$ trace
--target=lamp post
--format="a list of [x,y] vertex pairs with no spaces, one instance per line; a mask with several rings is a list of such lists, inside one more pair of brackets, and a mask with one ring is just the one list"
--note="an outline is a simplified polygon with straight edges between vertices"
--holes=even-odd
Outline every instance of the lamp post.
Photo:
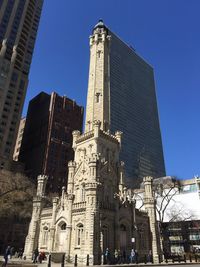
[[129,202],[131,204],[132,214],[132,225],[131,230],[132,228],[131,235],[132,233],[131,239],[132,245],[132,249],[136,249],[136,231],[137,229],[136,224],[136,220],[135,207],[136,201],[131,195]]
[[123,205],[125,207],[131,207],[131,240],[130,240],[132,244],[132,249],[136,249],[136,233],[137,229],[136,222],[136,217],[135,210],[136,200],[133,193],[129,191],[128,193],[126,186],[125,188],[124,186],[123,191],[120,191],[119,194],[117,193],[114,194],[114,197],[119,199],[121,205]]

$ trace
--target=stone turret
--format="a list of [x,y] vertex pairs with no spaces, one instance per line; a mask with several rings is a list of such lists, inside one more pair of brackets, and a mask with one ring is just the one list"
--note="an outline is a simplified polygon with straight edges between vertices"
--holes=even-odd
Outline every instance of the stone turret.
[[76,142],[78,138],[80,135],[80,131],[76,130],[72,132],[73,138],[73,145],[72,146],[75,151],[76,148]]
[[45,193],[45,190],[48,177],[45,175],[39,175],[37,179],[38,184],[37,185],[37,194],[35,194],[39,197],[44,197]]
[[74,161],[70,161],[68,164],[68,176],[67,191],[68,195],[72,195],[74,191],[74,176],[75,172],[76,164]]
[[145,208],[148,213],[150,225],[150,229],[152,237],[152,247],[153,261],[154,263],[158,263],[160,262],[162,257],[160,239],[158,225],[158,223],[156,217],[156,204],[155,199],[153,193],[153,178],[149,176],[143,178],[144,185],[145,191],[144,202]]
[[31,221],[29,227],[28,235],[27,235],[25,244],[24,255],[29,259],[31,259],[33,250],[38,246],[39,226],[40,221],[40,217],[43,206],[43,199],[45,194],[45,190],[48,177],[45,175],[39,175],[38,178],[37,190],[36,197],[33,198],[33,208]]

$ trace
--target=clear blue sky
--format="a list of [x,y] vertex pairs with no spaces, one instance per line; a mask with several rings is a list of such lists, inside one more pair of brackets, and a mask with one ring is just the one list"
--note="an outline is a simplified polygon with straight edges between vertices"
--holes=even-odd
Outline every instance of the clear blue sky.
[[200,64],[200,0],[194,0],[114,0],[45,0],[31,69],[29,85],[23,115],[26,115],[27,106],[30,99],[41,91],[50,92],[54,90],[60,94],[76,100],[78,104],[85,105],[86,101],[89,59],[89,42],[88,38],[94,25],[101,17],[107,26],[124,40],[135,48],[137,52],[154,67],[157,92],[157,96],[164,152],[167,175],[176,175],[181,178],[191,178],[195,174],[200,174]]

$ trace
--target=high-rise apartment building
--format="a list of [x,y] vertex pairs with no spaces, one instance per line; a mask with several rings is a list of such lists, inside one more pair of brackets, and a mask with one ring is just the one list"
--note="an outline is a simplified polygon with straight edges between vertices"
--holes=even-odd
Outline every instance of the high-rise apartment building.
[[51,95],[41,92],[29,102],[29,104],[24,132],[20,152],[19,159],[25,166],[25,173],[34,180],[37,181],[37,176],[41,174],[48,175],[49,178],[47,184],[47,191],[56,192],[60,192],[62,186],[66,186],[68,170],[68,162],[73,159],[74,153],[72,147],[72,131],[77,130],[82,131],[83,117],[83,107],[77,105],[76,102],[66,97],[62,97],[54,92]]
[[0,164],[2,169],[10,159],[12,160],[19,124],[28,82],[28,78],[36,37],[40,18],[43,2],[43,0],[0,0]]
[[25,126],[26,120],[26,118],[22,118],[20,121],[20,123],[19,127],[16,141],[15,146],[13,157],[14,162],[15,161],[18,161],[18,159],[20,151],[22,140]]
[[123,131],[121,158],[125,163],[127,181],[131,187],[137,179],[146,176],[160,177],[165,176],[165,169],[162,145],[156,97],[153,68],[130,47],[104,25],[103,21],[99,21],[99,23],[94,27],[92,35],[90,37],[90,63],[88,89],[85,128],[86,132],[92,129],[94,120],[101,120],[101,128],[105,131],[115,132],[117,130]]

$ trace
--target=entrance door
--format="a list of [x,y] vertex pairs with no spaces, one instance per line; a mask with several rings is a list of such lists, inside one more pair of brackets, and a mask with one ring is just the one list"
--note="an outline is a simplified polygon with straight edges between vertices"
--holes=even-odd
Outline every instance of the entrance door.
[[107,226],[103,226],[102,230],[103,240],[103,252],[105,252],[107,248],[111,249],[109,247],[108,234],[108,230]]
[[126,251],[127,241],[127,234],[126,227],[124,225],[120,225],[120,250],[122,251]]
[[58,230],[58,238],[57,247],[59,252],[65,252],[66,242],[66,223],[63,223],[59,225]]

